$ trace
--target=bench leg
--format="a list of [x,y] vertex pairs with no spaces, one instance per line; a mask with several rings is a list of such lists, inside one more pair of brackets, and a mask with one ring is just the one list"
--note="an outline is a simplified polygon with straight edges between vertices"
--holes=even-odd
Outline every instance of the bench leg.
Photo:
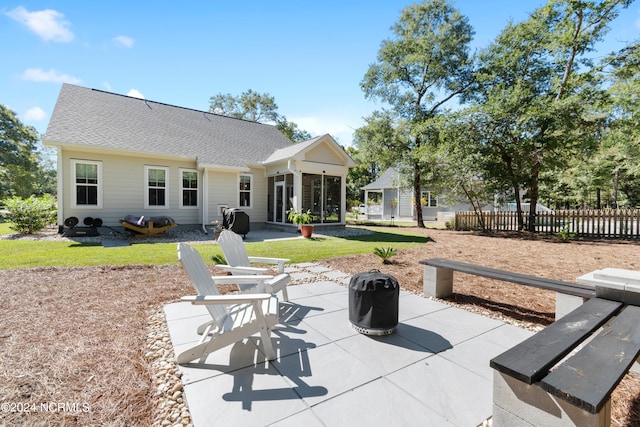
[[557,320],[574,310],[583,304],[588,300],[581,297],[556,292],[556,301],[555,316],[555,320]]
[[423,290],[425,297],[430,297],[443,298],[451,295],[453,291],[453,270],[440,268],[424,265],[423,286]]
[[493,387],[493,412],[492,423],[493,427],[530,427],[537,426],[554,427],[610,427],[611,419],[611,404],[609,400],[598,414],[592,414],[556,397],[549,394],[536,384],[530,385],[494,370]]

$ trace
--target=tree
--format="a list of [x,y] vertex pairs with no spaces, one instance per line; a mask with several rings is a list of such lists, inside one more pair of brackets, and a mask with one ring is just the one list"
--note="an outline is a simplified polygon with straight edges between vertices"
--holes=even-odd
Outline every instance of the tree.
[[524,228],[520,199],[521,192],[525,191],[531,201],[528,214],[528,229],[533,232],[535,225],[536,206],[540,196],[540,178],[550,171],[564,169],[573,157],[589,155],[597,144],[596,131],[600,125],[598,117],[590,106],[600,104],[603,98],[596,72],[585,55],[606,32],[606,24],[617,15],[618,6],[627,6],[628,0],[581,1],[577,0],[550,0],[546,5],[534,11],[527,21],[506,27],[491,46],[480,55],[480,67],[476,75],[479,85],[470,97],[474,104],[469,113],[478,117],[472,123],[483,129],[484,137],[477,142],[478,150],[500,162],[484,172],[510,186],[517,203],[520,228]]
[[406,162],[407,152],[407,148],[405,143],[400,140],[396,122],[393,114],[387,111],[375,111],[371,115],[364,118],[365,125],[355,130],[353,141],[359,153],[360,157],[380,166],[372,178],[376,179],[378,174],[383,170],[389,167]]
[[280,116],[276,123],[276,127],[289,139],[293,142],[301,142],[312,138],[311,134],[304,130],[300,129],[296,123],[288,121],[284,116]]
[[495,160],[478,150],[477,142],[482,140],[485,134],[482,127],[473,125],[474,120],[479,120],[467,111],[458,111],[443,115],[440,125],[441,138],[443,142],[440,152],[440,159],[438,169],[443,186],[448,190],[442,193],[444,200],[454,204],[459,203],[461,198],[470,204],[482,229],[486,229],[485,220],[483,210],[494,203],[496,194],[505,194],[504,188],[500,182],[484,172],[495,167]]
[[609,80],[611,84],[607,90],[610,96],[609,115],[610,121],[602,136],[598,151],[595,156],[589,159],[588,168],[599,181],[606,181],[608,177],[612,183],[611,187],[614,208],[619,206],[619,189],[627,196],[627,205],[634,206],[640,205],[637,181],[640,176],[640,113],[640,100],[637,95],[640,91],[640,42],[636,41],[605,60],[605,70],[611,69]]
[[236,97],[230,94],[218,94],[210,97],[210,106],[209,111],[213,113],[250,121],[265,123],[274,123],[279,130],[289,139],[293,142],[300,142],[311,138],[311,136],[307,131],[300,129],[296,123],[288,121],[285,116],[279,115],[275,98],[267,93],[260,94],[250,89]]
[[434,129],[430,124],[444,104],[461,94],[470,86],[471,66],[469,47],[473,32],[467,18],[463,16],[445,0],[433,0],[409,6],[402,10],[400,20],[391,28],[395,37],[383,41],[377,56],[377,62],[370,66],[360,86],[368,99],[379,99],[391,106],[391,111],[370,117],[367,125],[370,129],[383,116],[392,120],[393,141],[387,144],[396,152],[384,155],[389,158],[401,159],[411,170],[410,177],[414,194],[414,206],[417,213],[417,225],[424,228],[420,192],[428,177],[423,173],[433,166],[428,156],[429,150],[438,142],[432,138]]
[[34,194],[41,195],[52,191],[55,178],[55,171],[40,166],[41,156],[38,150],[38,136],[36,130],[32,127],[23,125],[12,110],[0,104],[0,199],[16,196],[26,198]]
[[378,163],[370,160],[367,156],[362,154],[356,147],[346,147],[344,151],[355,161],[356,166],[349,169],[346,182],[346,195],[348,208],[359,204],[364,200],[362,187],[374,181],[379,175],[381,171]]
[[258,122],[276,122],[279,117],[274,97],[266,93],[260,94],[250,89],[242,93],[238,98],[230,94],[218,94],[210,98],[210,112],[240,119]]

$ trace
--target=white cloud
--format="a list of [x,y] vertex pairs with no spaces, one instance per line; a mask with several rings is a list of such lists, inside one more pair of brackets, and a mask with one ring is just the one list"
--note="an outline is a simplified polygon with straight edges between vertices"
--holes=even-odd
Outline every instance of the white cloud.
[[135,42],[133,38],[126,36],[117,36],[112,39],[121,45],[125,47],[130,48],[134,45]]
[[43,121],[46,117],[47,115],[44,110],[43,110],[39,107],[34,107],[29,109],[28,109],[24,115],[24,120],[27,121]]
[[143,99],[145,99],[144,95],[141,93],[136,89],[130,89],[128,93],[127,92],[127,96]]
[[82,82],[82,80],[76,77],[61,73],[51,68],[48,72],[41,69],[30,68],[25,71],[22,75],[22,79],[31,81],[42,82],[65,83],[78,84]]
[[102,83],[102,86],[108,91],[112,91],[112,87],[109,82],[106,81]]
[[31,12],[20,6],[6,13],[7,16],[24,25],[45,41],[64,42],[69,42],[74,39],[74,35],[69,28],[71,24],[69,21],[64,20],[64,14],[52,9]]

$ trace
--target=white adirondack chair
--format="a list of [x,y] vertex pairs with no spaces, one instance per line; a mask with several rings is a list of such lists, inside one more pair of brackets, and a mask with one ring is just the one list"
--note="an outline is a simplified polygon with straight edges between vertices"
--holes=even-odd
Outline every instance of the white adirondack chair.
[[[258,285],[257,292],[275,293],[282,292],[282,299],[288,302],[288,295],[286,287],[290,280],[290,275],[284,272],[284,264],[290,261],[289,259],[280,258],[258,257],[248,256],[242,238],[237,234],[230,230],[223,230],[218,238],[218,242],[228,264],[216,266],[235,275],[265,274],[269,269],[262,267],[252,267],[251,263],[269,264],[276,265],[279,274],[275,276],[270,280]],[[249,291],[256,286],[256,283],[248,283],[246,284],[238,284],[240,291],[245,292]]]
[[198,327],[198,333],[203,335],[198,344],[180,353],[177,357],[177,361],[180,365],[198,359],[202,364],[209,353],[237,342],[260,332],[262,347],[266,358],[273,361],[276,356],[271,339],[271,331],[278,321],[278,300],[276,296],[268,293],[220,295],[217,288],[216,283],[236,283],[244,281],[251,281],[255,283],[256,277],[269,278],[273,276],[211,276],[199,253],[186,243],[178,243],[178,250],[179,259],[190,277],[199,295],[182,297],[181,300],[190,302],[196,305],[205,305],[213,320]]

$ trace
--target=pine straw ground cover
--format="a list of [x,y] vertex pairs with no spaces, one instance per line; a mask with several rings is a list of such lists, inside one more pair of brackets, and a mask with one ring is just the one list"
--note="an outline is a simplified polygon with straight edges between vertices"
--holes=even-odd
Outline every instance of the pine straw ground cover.
[[[0,425],[83,425],[141,426],[160,425],[161,418],[159,401],[167,397],[158,391],[148,344],[150,322],[163,304],[176,301],[183,295],[193,294],[192,285],[179,265],[114,267],[50,268],[0,271],[0,403],[8,402],[25,409],[36,409],[32,412],[0,411]],[[504,238],[435,230],[422,230],[432,240],[417,248],[399,251],[392,264],[385,265],[374,255],[349,256],[322,261],[326,265],[350,273],[376,268],[394,275],[406,290],[422,293],[422,267],[417,261],[432,257],[441,257],[570,281],[587,272],[606,267],[640,270],[640,245],[628,243],[580,242],[562,243],[531,238]],[[458,274],[454,286],[455,294],[448,302],[476,312],[531,328],[540,328],[553,321],[554,293]],[[615,391],[612,406],[612,426],[640,426],[640,376],[629,373]]]

